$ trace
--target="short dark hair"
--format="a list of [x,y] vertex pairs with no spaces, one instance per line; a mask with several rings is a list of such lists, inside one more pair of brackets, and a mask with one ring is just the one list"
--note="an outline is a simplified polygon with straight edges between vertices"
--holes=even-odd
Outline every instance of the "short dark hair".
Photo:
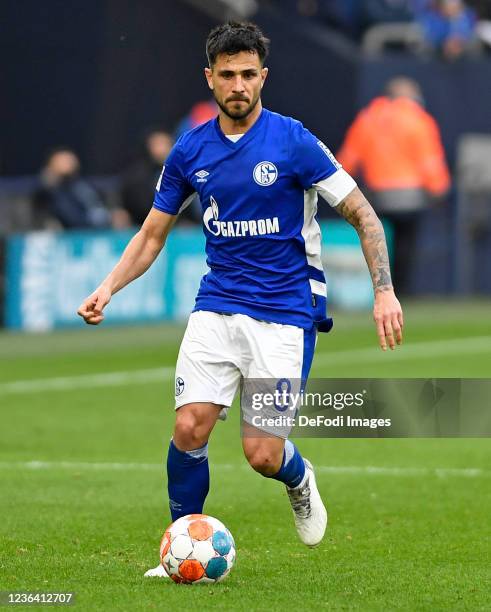
[[262,66],[269,52],[269,39],[265,37],[257,25],[249,22],[241,22],[231,21],[214,28],[208,36],[206,43],[206,52],[210,68],[213,67],[219,54],[225,53],[229,55],[234,55],[242,51],[255,52],[259,57]]

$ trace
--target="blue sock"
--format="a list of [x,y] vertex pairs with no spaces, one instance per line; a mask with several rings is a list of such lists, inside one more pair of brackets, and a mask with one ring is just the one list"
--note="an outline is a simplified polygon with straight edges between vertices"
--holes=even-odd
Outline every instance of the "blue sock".
[[290,440],[286,440],[285,445],[282,464],[280,469],[276,474],[271,477],[284,483],[290,488],[293,488],[299,485],[303,480],[305,473],[305,463],[297,448]]
[[168,485],[169,505],[173,522],[186,514],[202,513],[204,502],[209,490],[208,444],[206,444],[201,448],[189,451],[180,451],[171,439],[168,453],[167,462]]

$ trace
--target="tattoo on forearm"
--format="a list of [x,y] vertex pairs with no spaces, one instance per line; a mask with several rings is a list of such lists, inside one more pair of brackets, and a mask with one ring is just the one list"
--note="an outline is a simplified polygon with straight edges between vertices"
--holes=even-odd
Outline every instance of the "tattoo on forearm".
[[354,189],[337,207],[338,212],[357,230],[365,257],[372,279],[374,291],[387,291],[393,289],[387,248],[383,227],[374,210],[359,189]]

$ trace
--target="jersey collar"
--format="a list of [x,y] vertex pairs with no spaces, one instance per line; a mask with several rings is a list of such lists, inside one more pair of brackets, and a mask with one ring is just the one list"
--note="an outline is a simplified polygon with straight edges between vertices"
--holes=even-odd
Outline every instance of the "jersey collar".
[[232,149],[238,149],[254,137],[254,135],[260,126],[265,120],[267,113],[266,109],[262,108],[261,113],[251,128],[236,142],[234,142],[227,138],[221,129],[219,122],[218,115],[214,121],[214,125],[217,135],[221,139],[223,143]]

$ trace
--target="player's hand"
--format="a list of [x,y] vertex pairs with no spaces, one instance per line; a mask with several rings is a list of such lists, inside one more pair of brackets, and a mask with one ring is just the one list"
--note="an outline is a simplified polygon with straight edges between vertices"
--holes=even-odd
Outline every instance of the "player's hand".
[[398,346],[402,343],[403,315],[401,306],[392,289],[376,292],[373,313],[379,339],[380,346],[385,352],[387,349],[387,343],[392,351],[395,347],[397,342]]
[[87,324],[96,325],[102,322],[104,318],[103,309],[110,302],[111,296],[110,290],[105,287],[101,286],[87,298],[83,302],[78,309],[77,314],[82,317]]

